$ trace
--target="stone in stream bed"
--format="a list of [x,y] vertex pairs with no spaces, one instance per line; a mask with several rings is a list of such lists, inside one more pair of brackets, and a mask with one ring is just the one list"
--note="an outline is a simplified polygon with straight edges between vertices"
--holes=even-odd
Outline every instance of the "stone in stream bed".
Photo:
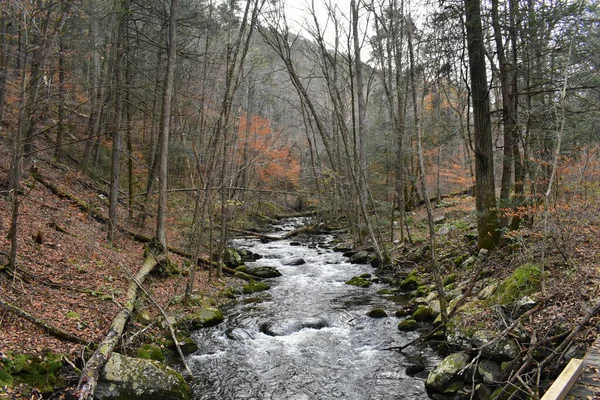
[[270,286],[262,282],[258,281],[252,281],[242,286],[242,292],[245,294],[251,294],[256,292],[263,291],[270,289]]
[[371,317],[372,318],[383,318],[387,317],[387,313],[383,309],[379,308],[374,308],[367,312],[367,316]]
[[309,317],[302,320],[298,319],[278,320],[268,321],[261,324],[259,329],[263,333],[270,336],[286,336],[304,329],[313,329],[318,330],[329,326],[328,322],[322,318],[314,317]]
[[349,280],[345,282],[345,284],[350,285],[356,286],[364,288],[368,287],[372,284],[371,283],[368,279],[358,276],[354,276]]
[[299,258],[293,257],[295,258],[289,258],[282,260],[282,264],[284,265],[291,266],[299,266],[305,264],[306,262],[303,258]]
[[258,266],[260,267],[248,268],[246,272],[248,273],[248,274],[257,276],[261,278],[271,278],[278,277],[282,276],[281,272],[275,268],[274,267],[266,266]]

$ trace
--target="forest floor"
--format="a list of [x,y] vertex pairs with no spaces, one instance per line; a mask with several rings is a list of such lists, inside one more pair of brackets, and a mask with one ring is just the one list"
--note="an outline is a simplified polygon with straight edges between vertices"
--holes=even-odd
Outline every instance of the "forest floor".
[[[69,200],[58,197],[25,172],[20,207],[18,243],[18,273],[14,277],[0,267],[0,298],[46,322],[73,334],[89,344],[100,341],[106,333],[113,317],[121,308],[131,276],[135,274],[143,262],[144,245],[121,231],[111,247],[107,241],[107,226]],[[540,216],[530,228],[512,233],[504,246],[490,253],[484,262],[484,276],[501,278],[508,275],[520,264],[543,261],[546,272],[545,286],[547,301],[545,308],[530,319],[527,329],[538,330],[540,337],[549,333],[549,327],[564,323],[573,327],[600,297],[600,241],[597,236],[600,229],[600,195],[590,195],[585,199],[571,202],[561,201],[550,211],[546,223]],[[467,279],[470,271],[461,271],[454,261],[457,254],[470,255],[477,254],[476,243],[466,238],[474,225],[474,200],[466,195],[444,199],[435,209],[436,216],[447,229],[438,238],[440,261],[445,273],[457,273]],[[63,354],[72,361],[81,360],[85,346],[57,339],[39,327],[8,311],[0,309],[0,355],[24,353],[41,356],[48,351]],[[101,187],[72,168],[40,157],[35,161],[35,168],[44,179],[107,216],[106,184]],[[416,251],[426,255],[426,215],[424,208],[409,214],[413,244],[404,245],[389,243],[394,258],[406,268],[405,256]],[[150,277],[145,286],[158,303],[166,308],[170,299],[184,292],[186,276],[175,276],[167,278]],[[201,269],[198,273],[194,292],[207,304],[216,304],[223,299],[220,294],[228,278],[208,280],[208,271]],[[9,230],[11,207],[5,196],[0,196],[0,266],[7,265],[10,242],[5,233]],[[180,223],[174,215],[171,219],[168,241],[174,247],[186,249],[186,240],[183,229],[173,229]],[[578,338],[582,349],[596,338],[600,319],[596,316]],[[122,207],[120,220],[127,229],[148,236],[154,236],[151,225],[140,227],[133,223]],[[10,157],[7,147],[0,144],[0,177],[7,177]],[[170,253],[171,260],[183,267],[184,259]],[[129,337],[142,327],[134,324],[128,332]],[[149,304],[146,309],[155,317],[159,312]],[[0,185],[5,190],[8,182],[2,181]]]

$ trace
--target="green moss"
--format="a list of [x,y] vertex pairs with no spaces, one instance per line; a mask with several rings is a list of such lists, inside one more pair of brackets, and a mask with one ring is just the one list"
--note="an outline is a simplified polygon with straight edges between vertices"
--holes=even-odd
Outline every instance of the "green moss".
[[165,361],[165,357],[160,347],[152,344],[145,344],[137,350],[137,357],[144,359],[154,360],[159,361]]
[[388,289],[381,289],[376,292],[379,295],[392,295],[395,293],[392,290]]
[[14,384],[14,380],[12,376],[8,373],[2,370],[0,370],[0,388],[7,386],[12,387]]
[[443,286],[446,286],[455,282],[456,282],[457,278],[457,275],[453,273],[454,274],[447,275],[443,280]]
[[263,282],[256,281],[252,281],[248,283],[244,285],[243,284],[242,290],[244,294],[249,294],[270,289],[270,288],[271,287]]
[[419,277],[413,272],[411,272],[400,284],[400,288],[404,290],[411,290],[416,288],[421,285],[421,281]]
[[70,311],[66,313],[66,316],[69,318],[75,319],[79,320],[80,319],[80,315],[76,312],[72,311]]
[[415,320],[421,322],[428,321],[432,321],[435,317],[431,307],[422,305],[419,305],[415,311],[413,312],[412,317]]
[[379,308],[374,308],[367,312],[367,316],[371,317],[372,318],[382,318],[387,317],[387,314],[383,309]]
[[355,276],[349,280],[345,282],[345,284],[350,285],[356,286],[364,288],[368,287],[372,284],[371,283],[370,281],[362,277],[358,276]]
[[66,381],[56,373],[63,367],[62,355],[48,352],[40,357],[35,357],[24,354],[13,355],[8,353],[4,361],[5,365],[5,374],[12,377],[14,384],[25,384],[35,388],[43,394],[51,393],[57,387],[62,387],[66,385]]
[[513,303],[524,296],[530,295],[541,290],[542,271],[539,266],[532,264],[526,264],[519,267],[507,278],[499,286],[494,296],[490,297],[490,302],[497,303],[503,305]]
[[255,278],[252,276],[246,273],[241,271],[237,271],[234,275],[235,278],[238,278],[249,282],[254,280]]
[[417,321],[411,318],[399,322],[398,326],[398,330],[407,332],[408,331],[413,331],[417,329],[418,325]]

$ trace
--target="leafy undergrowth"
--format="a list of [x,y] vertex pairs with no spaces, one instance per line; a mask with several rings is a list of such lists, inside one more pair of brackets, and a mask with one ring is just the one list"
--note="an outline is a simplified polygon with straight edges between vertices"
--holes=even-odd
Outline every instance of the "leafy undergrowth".
[[[597,193],[584,196],[580,194],[564,191],[546,213],[542,207],[532,209],[531,219],[526,226],[516,231],[504,232],[501,246],[482,258],[477,258],[477,263],[469,263],[469,258],[479,254],[475,237],[474,199],[466,195],[447,198],[435,207],[437,251],[444,276],[456,274],[459,281],[469,282],[481,266],[480,273],[471,292],[475,294],[492,282],[505,282],[505,287],[498,290],[507,298],[493,300],[501,304],[509,303],[520,297],[529,296],[534,302],[543,303],[543,307],[524,321],[519,328],[520,333],[541,342],[574,328],[579,322],[600,300],[600,242],[598,233],[600,229],[600,197]],[[410,214],[412,244],[394,244],[393,257],[404,271],[416,268],[428,273],[429,253],[427,242],[426,212],[422,208]],[[480,329],[487,328],[500,332],[512,323],[510,309],[486,306],[477,309],[472,315],[463,316],[462,324]],[[581,356],[597,337],[600,326],[600,317],[595,316],[576,338],[570,350]],[[555,374],[563,366],[558,364],[550,367]],[[506,293],[506,286],[515,293]]]

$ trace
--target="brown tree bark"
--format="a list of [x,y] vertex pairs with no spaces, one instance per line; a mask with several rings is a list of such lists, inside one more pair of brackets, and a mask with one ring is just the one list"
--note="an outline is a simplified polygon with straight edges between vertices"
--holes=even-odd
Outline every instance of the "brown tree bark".
[[491,249],[498,245],[500,236],[496,204],[494,176],[493,143],[491,128],[489,91],[486,73],[485,54],[481,17],[480,0],[464,0],[471,88],[473,111],[475,163],[475,189],[477,220],[478,244],[480,248]]

